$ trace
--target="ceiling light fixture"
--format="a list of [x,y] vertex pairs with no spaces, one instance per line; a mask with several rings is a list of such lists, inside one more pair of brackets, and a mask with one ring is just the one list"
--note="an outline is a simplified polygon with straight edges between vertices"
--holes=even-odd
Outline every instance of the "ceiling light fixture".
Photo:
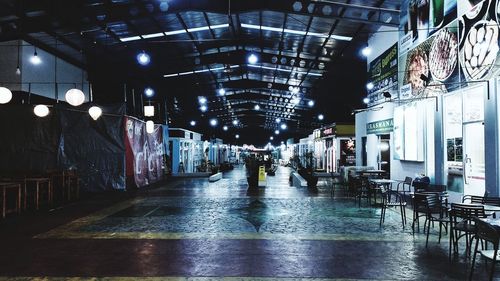
[[200,109],[202,112],[206,112],[208,109],[206,105],[202,105],[201,107],[200,105]]
[[225,89],[222,88],[218,90],[219,95],[223,96],[223,94],[224,96],[226,92]]
[[197,125],[196,124],[196,121],[192,120],[191,122],[190,120],[190,125],[193,126]]
[[326,38],[330,37],[332,39],[346,41],[351,41],[352,37],[347,36],[333,35],[333,34],[329,36],[328,34],[312,32],[309,31],[309,32],[301,30],[286,29],[274,27],[258,25],[249,24],[241,23],[241,27],[250,29],[265,30],[267,31],[282,32],[299,35],[304,36],[313,36],[322,38]]
[[39,117],[46,117],[49,113],[49,108],[45,105],[36,105],[34,108],[34,114]]
[[289,69],[272,67],[265,66],[259,65],[248,65],[248,67],[265,69],[268,70],[286,72],[291,73],[291,72],[300,74],[305,75],[318,76],[322,76],[323,74],[310,71],[309,72],[297,71],[293,69]]
[[91,106],[88,111],[91,117],[95,122],[102,114],[102,109],[100,107],[96,106]]
[[363,56],[367,57],[371,54],[372,50],[369,46],[367,46],[363,48],[361,52],[362,52]]
[[280,125],[280,127],[282,130],[286,130],[287,129],[287,125],[284,123]]
[[152,134],[154,132],[154,128],[155,126],[153,121],[152,120],[148,120],[147,122],[146,120],[146,131],[148,134]]
[[238,135],[237,133],[235,136],[236,139],[239,139],[240,137],[239,133]]
[[232,124],[236,126],[236,124],[237,126],[239,122],[238,121],[238,120],[234,120],[233,119]]
[[275,135],[279,135],[280,131],[278,130],[276,130],[274,131]]
[[223,128],[224,131],[228,131],[228,126],[224,125]]
[[364,105],[365,104],[368,104],[370,101],[371,100],[367,97],[366,96],[363,100]]
[[12,97],[12,93],[9,89],[4,87],[0,87],[0,104],[5,104],[11,101]]
[[155,109],[154,111],[155,107],[151,105],[147,105],[149,106],[144,106],[144,116],[147,117],[153,117],[154,115]]
[[142,51],[142,52],[138,54],[136,58],[139,64],[143,66],[145,66],[149,64],[150,62],[150,56],[144,51]]
[[33,65],[37,65],[41,64],[42,61],[41,60],[37,53],[36,48],[37,47],[35,47],[33,56],[32,56],[30,60]]
[[153,89],[149,87],[144,90],[144,94],[148,97],[150,97],[154,96],[155,93]]
[[272,136],[271,135],[269,139],[271,140],[274,140],[274,137]]
[[248,60],[247,58],[248,63],[252,64],[256,64],[258,62],[258,58],[255,54],[251,54],[248,58]]
[[256,110],[260,110],[260,106],[258,104],[254,106],[255,111]]
[[318,116],[318,120],[322,121],[323,119],[324,121],[324,115],[323,114],[319,114]]
[[370,83],[367,83],[366,87],[368,90],[372,90],[374,88],[374,84],[372,82],[368,82]]
[[197,98],[199,99],[198,100],[200,104],[206,104],[207,102],[207,101],[206,97],[202,96],[201,96]]
[[121,38],[120,39],[121,42],[126,42],[139,40],[144,39],[148,39],[152,38],[182,34],[189,32],[189,33],[216,29],[225,28],[229,27],[229,24],[221,24],[219,25],[215,25],[198,27],[185,29],[175,30],[171,31],[167,31],[160,33],[156,33],[146,34],[138,36],[133,36]]
[[313,107],[315,103],[313,100],[309,100],[308,102],[308,106],[311,107]]
[[214,127],[217,126],[218,122],[217,119],[211,119],[210,121],[210,125]]
[[70,105],[75,106],[80,106],[85,101],[85,97],[84,93],[80,90],[75,88],[68,90],[65,95],[65,99]]

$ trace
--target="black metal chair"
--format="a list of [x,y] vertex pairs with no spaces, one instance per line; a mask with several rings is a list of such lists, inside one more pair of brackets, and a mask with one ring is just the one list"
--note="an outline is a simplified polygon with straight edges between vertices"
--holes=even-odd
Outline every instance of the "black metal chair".
[[473,219],[475,217],[482,218],[486,218],[486,214],[483,206],[477,205],[470,205],[466,204],[452,203],[451,208],[449,213],[450,221],[450,233],[449,254],[451,259],[452,248],[455,254],[458,254],[458,242],[460,238],[465,237],[466,241],[466,254],[469,256],[470,252],[472,236],[476,233],[476,227],[475,223]]
[[[410,177],[405,177],[405,180],[398,183],[396,189],[397,192],[399,192],[401,187],[401,191],[403,195],[404,200],[407,191],[409,195],[411,192],[411,188],[413,179]],[[406,192],[406,188],[408,189]]]
[[483,204],[485,197],[481,196],[469,195],[464,195],[462,198],[462,203],[468,203],[475,204],[475,203],[479,204]]
[[401,194],[396,191],[394,191],[389,189],[385,191],[384,191],[382,195],[382,207],[380,221],[380,227],[385,220],[386,210],[391,207],[398,208],[399,206],[401,218],[403,228],[405,227],[406,223],[406,213],[405,209],[406,203]]
[[[476,227],[476,232],[474,237],[476,241],[470,272],[469,276],[469,280],[472,280],[474,269],[476,256],[478,252],[484,257],[489,260],[493,260],[489,274],[489,281],[493,280],[493,277],[496,263],[499,258],[498,254],[499,244],[500,237],[499,230],[487,222],[483,221],[479,218],[475,217],[473,220]],[[493,250],[485,250],[485,249],[478,251],[478,244],[481,239],[481,244],[483,244],[483,240],[487,244],[489,243],[493,245]]]
[[368,182],[363,177],[355,176],[349,176],[348,180],[349,192],[351,194],[355,197],[354,198],[358,200],[358,207],[361,207],[361,200],[362,198],[366,198],[369,204],[370,202],[371,204],[371,195],[370,191],[368,187]]
[[448,221],[447,214],[445,206],[443,206],[439,193],[435,192],[428,192],[426,193],[415,193],[413,202],[414,210],[414,219],[412,225],[413,234],[415,231],[415,223],[419,231],[419,221],[420,217],[425,217],[424,226],[424,232],[426,232],[426,246],[427,248],[430,231],[430,225],[436,222],[439,224],[439,243],[442,235],[442,231],[443,225],[446,232],[447,228]]

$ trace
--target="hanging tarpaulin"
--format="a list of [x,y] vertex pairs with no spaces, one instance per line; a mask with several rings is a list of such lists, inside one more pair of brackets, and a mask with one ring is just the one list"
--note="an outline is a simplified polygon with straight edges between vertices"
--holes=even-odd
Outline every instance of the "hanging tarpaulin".
[[125,182],[123,130],[121,130],[122,119],[125,109],[124,104],[116,105],[100,106],[105,113],[98,120],[93,120],[89,115],[86,109],[92,106],[88,104],[81,107],[78,111],[63,105],[57,106],[61,131],[58,153],[58,161],[60,166],[64,169],[76,169],[85,190],[95,192],[108,190],[110,189],[121,190],[125,189]]
[[126,162],[127,186],[133,185],[138,187],[142,187],[157,182],[163,178],[163,162],[164,148],[162,135],[162,127],[156,124],[153,133],[146,133],[146,125],[143,121],[130,117],[126,117],[125,122],[126,140],[125,138],[126,148]]

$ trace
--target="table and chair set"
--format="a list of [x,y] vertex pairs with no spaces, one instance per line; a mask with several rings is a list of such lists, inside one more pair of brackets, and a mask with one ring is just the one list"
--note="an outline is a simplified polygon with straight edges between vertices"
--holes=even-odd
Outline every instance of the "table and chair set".
[[[464,250],[467,259],[472,258],[469,274],[470,281],[474,276],[474,269],[477,253],[493,263],[489,271],[489,279],[492,280],[495,268],[495,263],[500,260],[500,218],[496,218],[496,213],[500,211],[500,197],[464,195],[461,202],[448,202],[449,196],[446,185],[437,185],[426,182],[414,184],[411,177],[407,177],[403,180],[384,179],[382,174],[367,172],[349,178],[349,188],[358,201],[358,205],[361,206],[361,198],[366,198],[369,204],[381,207],[380,226],[384,223],[387,209],[394,208],[399,211],[403,228],[406,226],[406,207],[411,204],[413,211],[412,233],[420,232],[420,223],[423,218],[423,230],[426,235],[426,247],[428,247],[431,227],[439,226],[438,235],[438,244],[444,232],[449,235],[449,260],[459,255],[459,246],[465,245]],[[377,204],[377,195],[382,199]],[[487,248],[488,243],[492,248]]]
[[63,203],[78,199],[80,192],[80,182],[76,170],[65,170],[63,171],[50,171],[43,174],[34,174],[30,173],[14,175],[4,175],[0,176],[0,182],[1,206],[2,218],[6,218],[7,214],[14,213],[20,214],[23,211],[31,209],[38,210],[43,206],[51,207],[54,206],[55,201]]

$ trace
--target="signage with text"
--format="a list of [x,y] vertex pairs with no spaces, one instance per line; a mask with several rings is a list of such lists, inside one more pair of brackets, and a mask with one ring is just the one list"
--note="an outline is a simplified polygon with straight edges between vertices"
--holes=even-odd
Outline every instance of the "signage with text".
[[388,133],[393,131],[393,127],[394,125],[392,117],[391,119],[384,120],[373,122],[367,124],[367,134],[381,134]]

